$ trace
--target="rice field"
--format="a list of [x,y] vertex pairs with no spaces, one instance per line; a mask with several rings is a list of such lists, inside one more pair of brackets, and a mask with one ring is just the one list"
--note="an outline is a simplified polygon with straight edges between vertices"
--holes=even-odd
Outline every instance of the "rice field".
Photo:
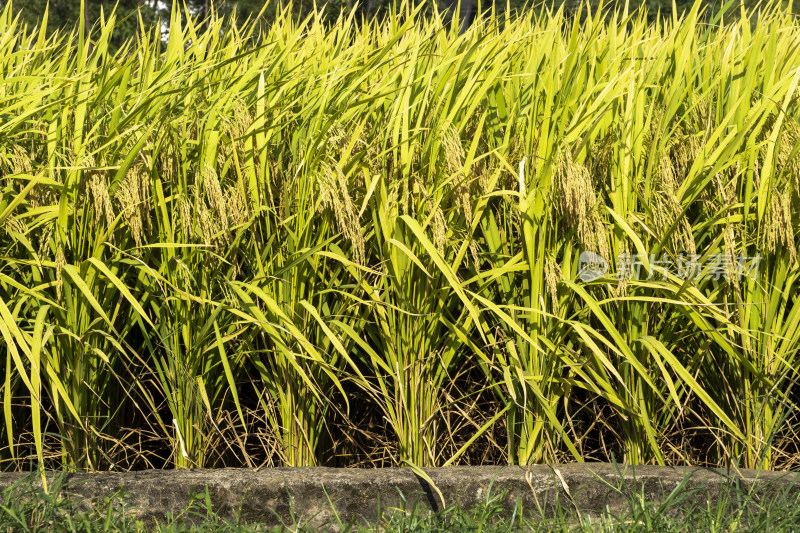
[[137,39],[112,52],[115,16],[51,37],[18,23],[7,7],[0,17],[0,350],[3,357],[1,469],[112,470],[272,465],[423,466],[616,460],[630,463],[718,465],[783,469],[798,466],[797,387],[800,340],[798,238],[800,199],[800,25],[777,5],[711,17],[699,4],[679,19],[649,22],[644,12],[610,8],[578,20],[559,12],[483,15],[461,36],[447,14],[407,3],[382,20],[293,18],[288,10],[267,28],[222,18],[188,20],[174,11],[165,45],[158,29],[143,28]]

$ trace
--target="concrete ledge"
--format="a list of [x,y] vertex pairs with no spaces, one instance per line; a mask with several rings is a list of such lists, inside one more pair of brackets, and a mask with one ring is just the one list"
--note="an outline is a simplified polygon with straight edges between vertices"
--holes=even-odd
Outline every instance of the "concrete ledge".
[[[380,510],[394,507],[409,508],[415,503],[436,510],[441,508],[441,499],[427,482],[408,468],[365,469],[300,468],[151,471],[119,473],[71,474],[65,476],[66,494],[82,507],[97,503],[119,491],[128,494],[135,513],[147,522],[164,520],[168,514],[177,515],[189,505],[191,494],[204,494],[207,488],[214,511],[222,516],[263,523],[271,527],[293,523],[291,514],[312,526],[336,522],[330,501],[343,522],[360,519],[376,521]],[[528,511],[549,510],[557,500],[566,508],[592,514],[623,509],[626,504],[625,493],[643,494],[648,501],[660,501],[681,484],[699,502],[714,501],[735,481],[763,495],[788,492],[792,496],[800,495],[800,474],[749,470],[730,472],[709,469],[595,464],[538,465],[529,467],[506,466],[458,467],[424,469],[426,474],[441,492],[447,505],[457,504],[468,508],[485,501],[489,492],[494,495],[506,492],[505,506],[510,508],[518,503]],[[0,473],[0,491],[31,476],[23,473]]]

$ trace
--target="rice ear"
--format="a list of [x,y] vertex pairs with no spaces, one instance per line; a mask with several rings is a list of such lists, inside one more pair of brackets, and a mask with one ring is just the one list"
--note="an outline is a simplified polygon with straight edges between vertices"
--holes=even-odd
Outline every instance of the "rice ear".
[[365,261],[365,242],[357,209],[351,197],[348,182],[337,162],[325,162],[322,166],[322,170],[317,176],[320,193],[320,208],[326,208],[332,211],[339,229],[351,244],[354,262],[362,265]]
[[584,249],[594,251],[608,260],[610,252],[605,227],[599,212],[599,204],[591,174],[586,167],[575,163],[570,152],[565,149],[558,153],[556,175],[553,185],[553,204],[554,214],[561,217],[569,228],[576,230],[578,240]]

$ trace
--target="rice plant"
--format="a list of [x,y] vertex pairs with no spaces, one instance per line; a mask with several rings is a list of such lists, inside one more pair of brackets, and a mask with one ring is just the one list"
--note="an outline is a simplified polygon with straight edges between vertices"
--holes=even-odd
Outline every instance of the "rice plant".
[[[629,463],[685,463],[790,468],[798,458],[797,446],[798,260],[800,26],[777,4],[750,10],[732,3],[712,17],[698,4],[682,17],[652,22],[644,11],[606,6],[580,20],[560,10],[501,16],[486,12],[466,32],[430,6],[405,3],[383,19],[294,17],[289,6],[267,28],[214,15],[202,21],[173,11],[167,43],[158,29],[142,26],[137,38],[112,51],[116,15],[50,37],[13,19],[10,6],[0,15],[0,340],[5,358],[2,386],[3,467],[61,467],[85,470],[268,464],[301,465],[342,464],[345,448],[361,450],[356,462],[434,467],[490,456],[513,464],[622,458]],[[357,412],[367,414],[371,428],[338,429]],[[587,278],[586,257],[603,267]]]

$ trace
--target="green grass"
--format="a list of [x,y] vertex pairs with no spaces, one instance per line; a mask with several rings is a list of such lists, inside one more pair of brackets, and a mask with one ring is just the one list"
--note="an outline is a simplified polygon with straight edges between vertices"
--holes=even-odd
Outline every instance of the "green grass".
[[[708,502],[703,487],[686,489],[689,476],[661,501],[650,501],[620,483],[617,487],[625,502],[617,512],[577,513],[570,502],[557,500],[548,506],[533,510],[504,505],[505,495],[488,493],[484,502],[470,509],[452,506],[434,513],[414,500],[399,508],[384,510],[379,521],[374,523],[358,520],[348,524],[332,520],[328,526],[312,527],[300,519],[276,529],[268,529],[260,523],[244,523],[217,515],[207,495],[200,494],[184,509],[160,522],[144,524],[136,515],[136,508],[123,493],[116,494],[88,508],[62,495],[60,480],[54,483],[49,493],[40,489],[33,476],[5,490],[0,494],[0,530],[23,533],[44,531],[61,533],[94,532],[122,533],[133,532],[252,532],[256,531],[321,532],[330,529],[357,532],[379,531],[388,533],[433,532],[473,533],[484,532],[598,532],[664,532],[697,531],[720,532],[797,531],[800,527],[800,509],[797,492],[788,488],[763,495],[734,483],[722,487],[716,500]],[[300,509],[292,509],[293,516],[299,516]]]
[[[514,17],[488,14],[460,36],[444,16],[404,3],[388,18],[359,24],[344,16],[333,22],[280,15],[265,33],[215,17],[185,21],[174,11],[165,48],[158,29],[143,27],[137,37],[113,53],[114,13],[92,26],[50,36],[19,23],[8,6],[0,17],[0,316],[3,466],[87,470],[258,465],[431,465],[606,460],[615,455],[628,463],[728,465],[787,469],[797,464],[800,263],[797,258],[800,200],[800,25],[776,3],[751,11],[730,3],[744,17],[705,17],[699,2],[685,16],[651,23],[643,11],[596,12],[582,22],[558,11]],[[607,274],[586,283],[577,269],[583,251],[596,252],[610,264]],[[739,277],[734,263],[710,271],[711,258],[762,257],[757,273]],[[688,278],[658,270],[660,261],[705,263],[705,275]],[[640,254],[641,279],[619,280],[624,254]]]

